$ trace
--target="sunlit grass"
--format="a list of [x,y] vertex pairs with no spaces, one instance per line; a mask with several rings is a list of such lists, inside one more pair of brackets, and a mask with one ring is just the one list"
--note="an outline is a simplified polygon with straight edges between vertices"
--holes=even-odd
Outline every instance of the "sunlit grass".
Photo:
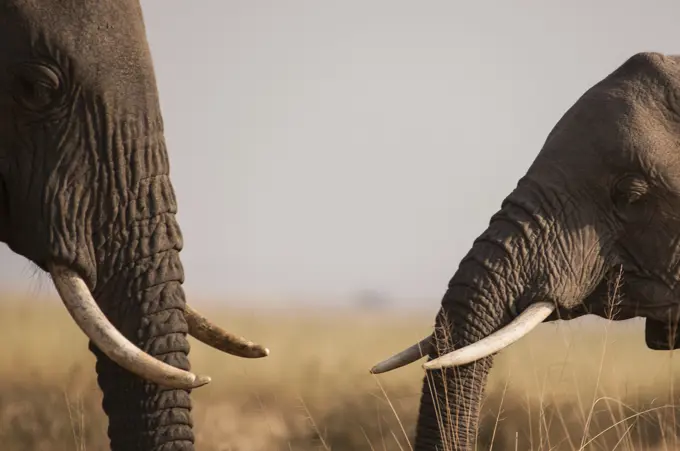
[[[314,312],[285,311],[255,312],[202,308],[202,312],[233,332],[268,346],[272,355],[263,359],[240,359],[217,352],[192,339],[191,359],[194,371],[212,376],[212,383],[194,391],[194,417],[198,451],[321,450],[408,450],[413,434],[423,373],[418,363],[378,377],[367,373],[371,365],[429,334],[436,310],[434,303],[432,313],[419,316],[338,311]],[[617,323],[590,319],[542,326],[496,357],[482,410],[479,448],[499,450],[677,450],[674,383],[679,373],[676,353],[651,351],[645,348],[641,321]],[[100,407],[101,395],[94,379],[94,359],[87,349],[87,341],[57,300],[46,304],[18,298],[0,306],[0,342],[3,348],[0,369],[0,449],[22,451],[107,450],[106,421]]]

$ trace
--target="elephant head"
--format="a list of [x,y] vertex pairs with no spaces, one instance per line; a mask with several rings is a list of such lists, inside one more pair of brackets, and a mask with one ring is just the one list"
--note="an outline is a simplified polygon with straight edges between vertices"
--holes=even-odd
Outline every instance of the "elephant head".
[[182,287],[184,273],[179,254],[184,243],[176,218],[177,204],[171,182],[157,87],[139,0],[3,0],[0,4],[0,240],[50,274],[58,292],[73,319],[90,339],[90,348],[97,358],[98,383],[103,392],[103,407],[109,418],[111,449],[119,451],[193,451],[190,391],[211,379],[190,373],[188,334],[220,350],[243,357],[264,357],[267,349],[220,329],[187,305]]
[[[428,355],[416,431],[415,450],[471,450],[478,425],[479,406],[493,354],[518,339],[544,320],[567,319],[590,313],[609,317],[613,287],[617,292],[614,319],[645,317],[645,341],[650,349],[669,350],[680,347],[680,335],[677,331],[680,303],[680,57],[639,52],[583,94],[553,128],[531,166],[491,219],[487,229],[476,239],[447,286],[432,336],[372,368],[373,373],[388,371]],[[439,353],[440,331],[444,332],[452,347]]]

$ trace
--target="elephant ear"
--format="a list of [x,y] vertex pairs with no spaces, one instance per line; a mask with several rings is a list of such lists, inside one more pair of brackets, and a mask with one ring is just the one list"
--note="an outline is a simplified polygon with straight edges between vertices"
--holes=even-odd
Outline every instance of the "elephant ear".
[[667,321],[660,321],[647,318],[645,320],[645,340],[648,348],[654,350],[662,350],[666,351],[678,349],[680,348],[680,327],[676,324],[671,323]]

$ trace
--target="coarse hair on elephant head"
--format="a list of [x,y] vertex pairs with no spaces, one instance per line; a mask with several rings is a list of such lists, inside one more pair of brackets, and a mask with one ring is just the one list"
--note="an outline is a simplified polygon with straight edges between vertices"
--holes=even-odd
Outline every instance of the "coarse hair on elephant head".
[[211,379],[190,373],[188,333],[212,347],[242,357],[264,357],[269,350],[217,327],[186,304],[183,288],[184,273],[179,254],[184,243],[176,218],[176,198],[169,176],[169,166],[155,76],[139,0],[5,0],[0,3],[0,240],[50,274],[59,294],[74,320],[90,339],[90,348],[97,358],[98,383],[103,392],[103,408],[109,418],[109,437],[113,451],[193,451],[190,391]]
[[[470,450],[474,444],[478,423],[479,407],[493,355],[545,320],[569,319],[590,313],[615,319],[645,317],[645,338],[648,348],[665,351],[680,347],[678,330],[680,282],[680,57],[648,52],[638,53],[584,93],[556,124],[530,168],[490,220],[488,228],[476,239],[447,286],[432,335],[371,369],[379,374],[407,364],[427,355],[414,450]],[[448,344],[441,345],[440,332],[447,336]]]

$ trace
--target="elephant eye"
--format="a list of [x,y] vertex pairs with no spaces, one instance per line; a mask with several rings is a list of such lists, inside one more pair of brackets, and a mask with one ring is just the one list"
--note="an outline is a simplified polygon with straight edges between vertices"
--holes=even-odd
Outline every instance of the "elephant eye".
[[43,64],[33,63],[24,63],[19,65],[12,70],[13,79],[12,90],[12,94],[15,102],[27,109],[33,111],[40,111],[49,107],[57,99],[62,84],[59,75],[51,68]]
[[649,191],[649,184],[643,179],[634,175],[627,175],[616,182],[612,195],[613,199],[616,206],[621,209],[637,202],[645,196]]

